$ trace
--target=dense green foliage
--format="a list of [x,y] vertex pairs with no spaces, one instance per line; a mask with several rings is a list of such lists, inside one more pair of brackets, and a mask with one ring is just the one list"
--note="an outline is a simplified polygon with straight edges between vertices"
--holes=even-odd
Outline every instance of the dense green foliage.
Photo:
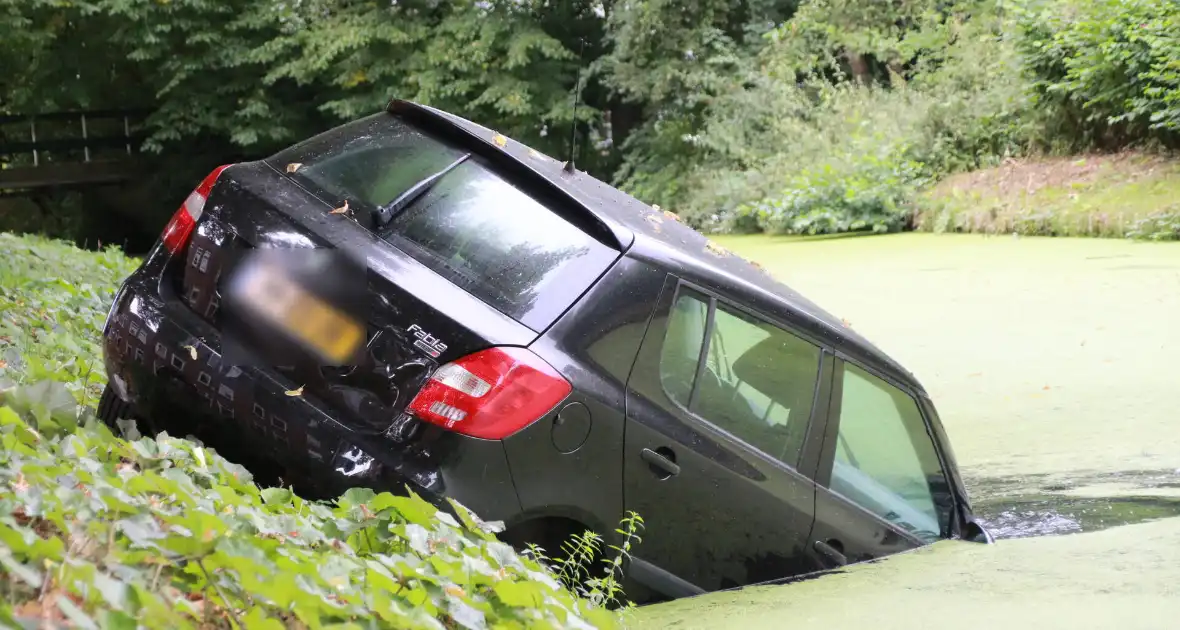
[[80,404],[95,404],[105,382],[99,341],[99,333],[117,286],[133,269],[136,262],[112,247],[101,253],[84,252],[63,243],[37,237],[19,237],[0,232],[0,252],[4,253],[0,266],[0,381],[22,384],[51,380],[66,383]]
[[331,505],[303,501],[285,488],[258,489],[247,471],[194,442],[167,437],[121,440],[91,416],[77,417],[73,398],[61,386],[44,385],[7,391],[0,398],[0,531],[4,592],[0,621],[12,625],[14,617],[64,619],[76,627],[229,628],[443,628],[614,627],[615,615],[569,593],[545,567],[495,539],[493,527],[454,503],[456,518],[417,497],[352,489]]
[[1012,156],[1144,145],[1177,147],[1176,131],[1180,6],[1168,0],[1109,1],[1103,0],[971,0],[862,3],[849,0],[812,0],[770,34],[768,45],[758,55],[759,68],[710,107],[695,142],[708,150],[684,179],[692,187],[666,203],[684,213],[693,224],[711,229],[784,233],[820,233],[858,230],[891,231],[911,226],[921,189],[950,174],[993,165]]
[[1032,88],[1054,140],[1070,148],[1117,147],[1148,141],[1174,147],[1180,145],[1180,3],[1164,0],[1075,0],[1065,3],[1037,2],[1017,13],[1024,36],[1020,42],[1033,80]]
[[112,434],[85,405],[93,406],[105,380],[98,335],[115,287],[136,263],[116,250],[85,252],[58,241],[0,233],[0,391],[0,581],[5,595],[0,606],[0,622],[11,623],[12,617],[65,619],[78,627],[145,627],[358,628],[614,627],[619,619],[601,606],[621,600],[619,564],[637,538],[641,520],[632,514],[620,530],[621,547],[611,549],[589,531],[560,550],[538,550],[524,557],[494,537],[496,529],[455,503],[448,513],[421,499],[352,489],[334,504],[305,502],[284,488],[257,488],[247,471],[198,444],[164,435],[141,439],[127,422],[127,441]]
[[162,154],[148,194],[106,202],[102,209],[139,214],[138,223],[155,232],[198,177],[219,162],[256,156],[382,106],[391,96],[413,99],[464,115],[563,159],[573,153],[580,167],[651,203],[672,209],[700,228],[781,232],[888,231],[909,226],[916,191],[948,174],[990,165],[1010,156],[1139,146],[1174,148],[1180,143],[1180,9],[1174,0],[654,0],[403,0],[398,2],[239,0],[0,0],[0,55],[2,108],[14,111],[141,105],[153,108],[146,147]]

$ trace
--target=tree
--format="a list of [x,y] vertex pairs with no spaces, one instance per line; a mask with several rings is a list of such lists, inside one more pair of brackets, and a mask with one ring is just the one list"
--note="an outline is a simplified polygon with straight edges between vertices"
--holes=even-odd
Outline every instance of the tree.
[[624,163],[616,175],[616,183],[646,201],[674,206],[686,196],[691,180],[690,173],[700,165],[703,152],[696,140],[709,106],[717,96],[742,87],[748,80],[755,55],[764,45],[763,34],[794,11],[794,1],[752,0],[629,0],[616,3],[608,18],[607,38],[612,50],[595,65],[605,82],[625,101],[641,108],[641,123],[624,146]]
[[920,51],[945,44],[946,29],[942,27],[948,13],[976,4],[982,4],[988,0],[958,2],[951,0],[882,0],[871,2],[856,0],[804,0],[793,18],[773,31],[771,35],[774,45],[767,51],[778,71],[785,76],[799,73],[822,72],[843,74],[862,84],[902,75],[905,67],[913,61]]

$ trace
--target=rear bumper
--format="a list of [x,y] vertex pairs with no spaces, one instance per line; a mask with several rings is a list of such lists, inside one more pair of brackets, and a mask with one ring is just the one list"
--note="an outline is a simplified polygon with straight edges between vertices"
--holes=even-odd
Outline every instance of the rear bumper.
[[469,438],[423,424],[412,438],[400,440],[356,432],[336,420],[331,410],[310,396],[286,394],[300,385],[287,382],[281,374],[266,368],[223,366],[220,332],[192,312],[161,280],[170,256],[157,248],[125,282],[117,294],[103,329],[104,360],[112,388],[140,417],[173,434],[194,434],[229,458],[254,470],[269,470],[313,497],[331,497],[355,485],[403,494],[406,487],[441,505],[444,497],[453,498],[488,520],[509,520],[521,511],[502,442]]

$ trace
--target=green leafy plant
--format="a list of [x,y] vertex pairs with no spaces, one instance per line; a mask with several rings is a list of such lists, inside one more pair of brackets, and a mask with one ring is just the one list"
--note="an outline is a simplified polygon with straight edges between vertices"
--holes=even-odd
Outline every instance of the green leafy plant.
[[[0,386],[0,592],[8,594],[0,607],[0,621],[11,624],[16,618],[64,620],[79,627],[121,627],[134,622],[150,627],[354,627],[358,628],[613,627],[619,619],[604,608],[621,600],[619,561],[607,578],[595,577],[571,563],[552,568],[496,539],[496,528],[453,501],[444,510],[420,498],[353,488],[333,503],[308,503],[284,488],[258,488],[247,471],[199,444],[162,434],[144,439],[129,421],[118,438],[89,411],[104,383],[98,332],[116,286],[136,263],[115,250],[95,254],[40,237],[0,234],[6,257],[0,268],[0,343],[6,358],[0,370],[9,384]],[[639,518],[630,516],[620,549],[629,551]],[[577,538],[600,550],[599,538],[589,533]]]
[[446,512],[410,493],[407,497],[353,488],[331,504],[306,502],[284,488],[257,488],[247,471],[198,444],[164,435],[130,441],[119,438],[89,414],[77,415],[73,397],[61,384],[47,383],[5,391],[0,403],[0,564],[4,569],[0,621],[14,625],[17,619],[64,619],[79,627],[258,628],[304,627],[409,628],[615,627],[618,619],[600,606],[567,591],[539,562],[520,555],[494,537],[494,528],[454,501]]
[[607,544],[607,550],[603,549],[604,537],[589,530],[576,535],[561,543],[558,557],[549,557],[546,550],[534,544],[528,545],[526,554],[546,564],[554,574],[567,588],[597,605],[611,607],[631,608],[631,604],[625,600],[622,584],[623,578],[623,563],[629,559],[632,547],[642,541],[639,533],[643,528],[643,520],[636,512],[628,512],[615,530],[620,544]]
[[0,269],[0,381],[19,383],[54,380],[65,384],[81,404],[95,404],[106,380],[101,354],[99,332],[117,286],[134,268],[136,262],[111,246],[102,252],[84,252],[66,243],[35,236],[20,237],[0,232],[0,250],[5,254]]
[[[899,8],[898,21],[876,23],[844,2],[809,2],[794,18],[774,31],[771,44],[760,55],[762,68],[731,93],[713,102],[697,143],[710,157],[689,179],[680,209],[692,225],[706,230],[812,234],[851,231],[891,231],[909,226],[915,197],[924,185],[951,173],[987,166],[1028,150],[1034,130],[1025,121],[1029,104],[1012,35],[1011,20],[997,3],[984,0],[962,0],[933,11],[929,2]],[[852,51],[888,60],[886,76],[869,81],[863,76],[852,80],[840,69]],[[830,16],[817,8],[830,5],[841,9]],[[864,33],[844,33],[845,21]]]
[[1170,0],[1028,0],[1016,6],[1021,28],[1020,47],[1025,56],[1037,107],[1054,141],[1072,149],[1096,147],[1113,148],[1129,144],[1154,142],[1173,147],[1180,146],[1180,4]]
[[864,154],[838,165],[828,163],[817,169],[807,169],[789,179],[782,194],[737,209],[736,215],[753,217],[764,232],[780,234],[822,234],[859,231],[890,232],[902,229],[907,219],[907,202],[923,181],[921,165],[904,158],[894,159],[888,155],[880,157],[869,154]]
[[1180,240],[1180,210],[1172,209],[1167,209],[1136,220],[1132,223],[1127,232],[1127,238],[1158,241],[1173,241]]

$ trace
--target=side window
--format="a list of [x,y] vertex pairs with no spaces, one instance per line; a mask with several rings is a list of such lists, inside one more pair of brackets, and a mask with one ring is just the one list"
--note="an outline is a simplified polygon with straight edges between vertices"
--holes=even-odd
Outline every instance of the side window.
[[[666,391],[672,398],[712,424],[734,435],[770,456],[790,465],[796,464],[811,411],[819,370],[820,348],[776,326],[749,316],[720,303],[715,303],[711,328],[706,331],[710,299],[694,292],[682,290],[672,311],[661,359],[661,377]],[[703,343],[707,344],[704,369],[696,381],[699,354]]]
[[837,441],[830,487],[867,510],[928,542],[938,540],[949,521],[951,501],[949,488],[932,440],[916,402],[912,397],[882,380],[847,362],[844,366]]
[[669,318],[659,364],[661,382],[666,392],[674,401],[687,408],[689,404],[707,324],[708,297],[690,290],[681,289]]

